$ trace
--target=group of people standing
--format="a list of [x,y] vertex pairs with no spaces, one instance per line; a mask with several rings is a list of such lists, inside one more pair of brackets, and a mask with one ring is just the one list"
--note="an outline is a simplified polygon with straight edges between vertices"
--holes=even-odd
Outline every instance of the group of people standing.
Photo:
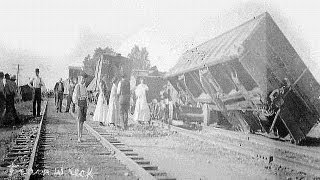
[[107,97],[107,88],[104,81],[100,81],[99,88],[99,95],[96,107],[93,118],[93,122],[94,121],[100,122],[100,126],[105,124],[109,125],[113,125],[114,127],[126,130],[128,127],[128,120],[131,98],[131,92],[134,91],[137,98],[133,120],[136,122],[150,122],[150,110],[147,102],[146,95],[146,91],[148,91],[148,86],[143,83],[143,79],[140,80],[140,84],[136,87],[130,89],[130,82],[124,74],[120,80],[116,76],[112,80],[112,86],[111,91],[109,97]]
[[[146,91],[148,91],[148,86],[144,84],[142,78],[139,85],[131,89],[130,86],[130,82],[125,74],[120,77],[122,78],[114,77],[112,80],[112,85],[111,89],[107,87],[106,83],[103,79],[99,83],[99,95],[95,109],[93,117],[93,121],[99,122],[101,126],[102,125],[112,125],[117,128],[124,130],[128,129],[128,120],[131,98],[131,93],[133,90],[136,97],[136,103],[134,115],[133,120],[141,123],[150,122],[150,110],[147,102],[146,95]],[[78,129],[78,142],[81,142],[83,126],[84,121],[86,121],[87,112],[88,106],[88,92],[85,85],[86,80],[87,76],[86,73],[82,72],[78,79],[78,83],[74,81],[70,81],[69,86],[69,95],[68,93],[66,112],[69,112],[70,104],[75,105],[75,109],[77,109]],[[63,97],[64,87],[61,78],[60,81],[56,83],[54,90],[55,94],[55,101],[57,109],[57,112],[62,112],[61,107]]]
[[[0,122],[1,122],[5,119],[9,120],[13,118],[15,121],[5,122],[6,125],[20,123],[21,121],[18,116],[15,106],[15,98],[19,96],[18,90],[18,86],[16,82],[16,76],[14,75],[10,76],[9,73],[5,74],[2,72],[0,72]],[[34,117],[38,117],[40,116],[41,108],[41,87],[45,85],[44,84],[40,76],[39,75],[39,70],[38,67],[35,71],[36,76],[30,80],[31,81],[27,84],[32,88],[33,92],[33,115]]]
[[150,102],[151,117],[152,119],[161,120],[162,122],[166,122],[169,126],[171,124],[173,119],[178,119],[179,108],[179,104],[182,104],[177,101],[179,99],[178,94],[173,91],[171,91],[171,87],[169,85],[165,85],[165,90],[160,92],[160,101],[156,100],[158,99],[153,99],[151,103]]
[[11,76],[7,73],[5,74],[2,72],[0,72],[0,123],[2,123],[4,119],[5,115],[7,117],[11,116],[15,120],[12,122],[3,122],[6,124],[15,124],[20,122],[20,120],[17,114],[15,107],[15,99],[18,95],[18,87],[15,81],[16,81],[16,77],[15,75]]

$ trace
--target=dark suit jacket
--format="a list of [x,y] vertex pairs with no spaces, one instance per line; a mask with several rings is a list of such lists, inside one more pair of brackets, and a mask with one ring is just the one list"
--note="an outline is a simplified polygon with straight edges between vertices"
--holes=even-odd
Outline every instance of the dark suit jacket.
[[[57,93],[63,93],[64,91],[64,86],[62,82],[58,82],[55,84],[54,91]],[[58,92],[59,83],[61,83],[62,89],[62,91]]]
[[120,86],[119,101],[120,105],[125,106],[126,106],[126,107],[130,105],[130,82],[126,79],[119,81],[121,82]]
[[130,83],[127,79],[123,79],[119,82],[121,83],[120,86],[120,95],[130,95]]

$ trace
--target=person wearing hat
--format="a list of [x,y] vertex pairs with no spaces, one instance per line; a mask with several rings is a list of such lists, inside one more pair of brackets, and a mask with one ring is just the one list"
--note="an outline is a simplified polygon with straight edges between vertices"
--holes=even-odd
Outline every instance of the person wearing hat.
[[[33,116],[36,117],[40,117],[41,105],[41,87],[45,85],[44,84],[41,77],[39,75],[39,70],[37,67],[35,70],[36,77],[32,78],[28,85],[33,89]],[[36,107],[37,104],[37,109]]]
[[14,104],[14,99],[17,94],[16,86],[15,82],[14,82],[10,79],[10,75],[9,74],[5,74],[5,77],[6,83],[4,87],[6,99],[6,113],[8,115],[7,113],[11,113],[12,117],[15,119],[16,123],[20,121],[19,120]]
[[11,78],[12,84],[16,93],[17,95],[18,93],[18,86],[16,82],[15,83],[16,79],[16,75],[15,75],[11,76]]
[[84,121],[86,121],[86,117],[88,104],[88,94],[87,89],[85,85],[85,83],[87,76],[88,75],[83,72],[82,72],[77,85],[75,87],[73,94],[72,99],[76,106],[77,111],[78,127],[78,142],[81,142],[83,126]]
[[[68,93],[67,100],[67,104],[66,111],[64,112],[69,112],[70,106],[72,106],[72,110],[74,106],[72,101],[72,97],[75,86],[77,83],[76,84],[76,80],[75,78],[73,79],[69,79]],[[74,110],[71,111],[74,112]]]
[[63,99],[64,87],[62,80],[62,78],[60,78],[58,82],[56,84],[54,88],[54,92],[55,91],[57,95],[56,110],[58,112],[62,112],[62,103]]
[[11,76],[12,85],[13,85],[15,91],[18,98],[20,98],[19,89],[17,83],[15,82],[16,80],[16,75],[12,75],[14,76]]

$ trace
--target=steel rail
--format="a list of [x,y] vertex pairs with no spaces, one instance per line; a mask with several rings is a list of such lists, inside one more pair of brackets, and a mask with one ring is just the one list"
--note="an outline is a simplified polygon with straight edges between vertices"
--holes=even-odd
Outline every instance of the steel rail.
[[47,109],[48,101],[44,101],[45,105],[43,113],[41,119],[38,129],[37,136],[33,145],[32,154],[31,152],[30,160],[28,166],[27,171],[24,178],[26,180],[30,180],[30,178],[33,172],[33,168],[35,161],[36,156],[38,148],[40,136],[41,135],[41,131],[43,127],[43,123],[45,115],[47,111]]
[[155,180],[157,179],[139,165],[134,161],[130,158],[125,155],[126,154],[122,152],[107,140],[103,137],[91,127],[88,124],[84,123],[84,125],[88,131],[96,137],[103,145],[103,146],[111,148],[115,153],[114,156],[124,164],[140,178],[144,180]]
[[258,136],[253,134],[246,134],[228,130],[217,128],[210,128],[209,126],[210,133],[214,135],[216,134],[225,136],[230,138],[239,140],[240,141],[253,143],[262,145],[265,147],[272,148],[276,148],[291,152],[303,154],[307,154],[315,157],[319,157],[320,151],[314,150],[307,147],[294,145],[294,144],[278,141],[273,140],[268,138],[266,138],[261,135]]
[[[154,180],[158,179],[156,175],[154,176],[140,165],[133,160],[133,159],[129,157],[123,152],[101,135],[96,131],[89,125],[88,125],[85,121],[84,126],[87,130],[89,132],[98,139],[103,146],[110,149],[114,152],[114,156],[119,160],[125,165],[126,165],[128,169],[135,173],[139,178],[139,179],[146,180]],[[70,114],[75,118],[77,118],[75,114],[71,112]],[[175,178],[170,178],[167,177],[163,179],[173,179]],[[160,177],[159,177],[160,179],[162,178]]]
[[[281,147],[277,147],[273,146],[269,143],[271,139],[266,139],[266,141],[256,138],[254,141],[249,141],[248,139],[244,139],[238,136],[233,136],[227,133],[231,131],[217,131],[215,135],[223,136],[230,139],[225,139],[225,140],[217,138],[213,139],[212,136],[208,135],[201,134],[198,132],[189,130],[174,126],[170,126],[171,130],[175,131],[180,134],[191,138],[200,141],[208,143],[221,148],[227,150],[245,155],[250,157],[263,160],[267,163],[272,163],[279,166],[289,168],[298,171],[302,171],[315,176],[320,177],[320,166],[316,166],[307,161],[301,161],[287,158],[283,156],[277,155],[274,152],[279,149],[282,150],[299,154],[300,155],[308,155],[308,152],[311,154],[311,157],[319,158],[319,155],[315,156],[315,151],[308,151],[306,149],[295,145],[296,151],[291,146],[293,144],[285,144],[290,146],[282,149],[284,142]],[[233,142],[229,140],[232,139],[239,142]],[[160,122],[153,121],[154,125]],[[303,151],[298,152],[301,148]],[[272,143],[278,144],[273,141]],[[248,142],[253,144],[247,144]]]

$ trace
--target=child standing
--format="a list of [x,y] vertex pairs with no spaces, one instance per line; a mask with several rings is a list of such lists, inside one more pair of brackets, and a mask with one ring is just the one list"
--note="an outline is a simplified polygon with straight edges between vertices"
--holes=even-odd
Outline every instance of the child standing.
[[77,106],[78,128],[78,142],[81,142],[83,128],[83,124],[86,119],[88,103],[88,95],[85,83],[87,76],[85,73],[82,73],[80,77],[78,78],[80,78],[79,82],[75,87],[73,95],[73,101],[76,105]]

